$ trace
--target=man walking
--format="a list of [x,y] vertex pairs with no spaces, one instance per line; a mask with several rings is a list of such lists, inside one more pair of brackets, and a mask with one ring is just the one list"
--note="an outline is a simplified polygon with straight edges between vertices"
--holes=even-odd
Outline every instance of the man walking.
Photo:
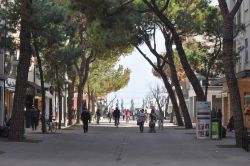
[[98,125],[100,120],[101,114],[101,110],[98,108],[96,112],[97,123]]
[[113,113],[113,116],[115,120],[115,126],[118,127],[119,123],[120,115],[120,111],[117,106]]
[[90,121],[91,120],[89,111],[88,110],[85,105],[82,110],[81,119],[83,122],[83,127],[84,133],[88,132],[88,124]]
[[31,110],[31,122],[32,130],[35,131],[36,131],[38,123],[39,116],[39,112],[38,111],[35,107],[36,106],[32,105]]

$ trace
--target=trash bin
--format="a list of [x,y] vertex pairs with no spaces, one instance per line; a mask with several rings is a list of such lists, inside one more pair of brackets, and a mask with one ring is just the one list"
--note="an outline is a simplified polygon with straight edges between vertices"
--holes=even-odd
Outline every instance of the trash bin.
[[214,118],[212,119],[211,120],[211,139],[221,139],[221,121],[219,119],[215,118]]

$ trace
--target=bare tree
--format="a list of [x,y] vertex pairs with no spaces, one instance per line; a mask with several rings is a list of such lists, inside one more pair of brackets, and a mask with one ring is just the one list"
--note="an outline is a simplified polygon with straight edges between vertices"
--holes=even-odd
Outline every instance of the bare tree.
[[155,100],[156,103],[159,111],[163,116],[164,114],[163,109],[166,105],[167,99],[166,101],[167,97],[166,95],[165,97],[166,91],[164,87],[160,88],[161,87],[157,84],[155,88],[150,87],[152,88],[150,88],[151,93],[150,93]]

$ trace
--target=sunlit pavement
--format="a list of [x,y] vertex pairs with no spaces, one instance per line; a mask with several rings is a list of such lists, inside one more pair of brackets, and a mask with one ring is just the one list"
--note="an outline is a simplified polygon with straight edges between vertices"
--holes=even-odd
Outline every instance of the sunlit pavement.
[[40,134],[40,132],[33,132],[26,129],[27,142],[9,142],[2,140],[0,142],[0,166],[179,166],[183,165],[188,166],[226,166],[249,165],[250,161],[250,154],[241,149],[235,148],[232,146],[234,143],[233,133],[228,133],[228,138],[221,140],[197,140],[195,137],[195,130],[186,130],[172,126],[166,122],[164,130],[159,130],[155,133],[148,133],[147,126],[144,133],[140,133],[135,121],[126,122],[122,120],[118,128],[114,127],[113,121],[111,124],[105,119],[98,125],[94,122],[90,125],[88,133],[83,133],[82,126],[75,126],[61,130],[55,134]]

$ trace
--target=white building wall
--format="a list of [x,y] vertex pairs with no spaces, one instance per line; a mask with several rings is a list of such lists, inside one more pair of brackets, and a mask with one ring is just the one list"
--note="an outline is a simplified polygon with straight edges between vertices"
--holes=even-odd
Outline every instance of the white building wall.
[[[240,12],[240,21],[239,20],[238,13],[236,14],[235,19],[236,23],[238,23],[239,22],[245,25],[245,30],[241,31],[235,39],[235,48],[239,55],[240,56],[238,61],[236,64],[236,73],[246,70],[250,70],[250,10],[250,1],[248,0],[244,0],[246,1],[243,1],[241,6],[238,12]],[[232,0],[228,0],[229,7],[231,10],[235,2]],[[238,51],[241,50],[240,52]]]

